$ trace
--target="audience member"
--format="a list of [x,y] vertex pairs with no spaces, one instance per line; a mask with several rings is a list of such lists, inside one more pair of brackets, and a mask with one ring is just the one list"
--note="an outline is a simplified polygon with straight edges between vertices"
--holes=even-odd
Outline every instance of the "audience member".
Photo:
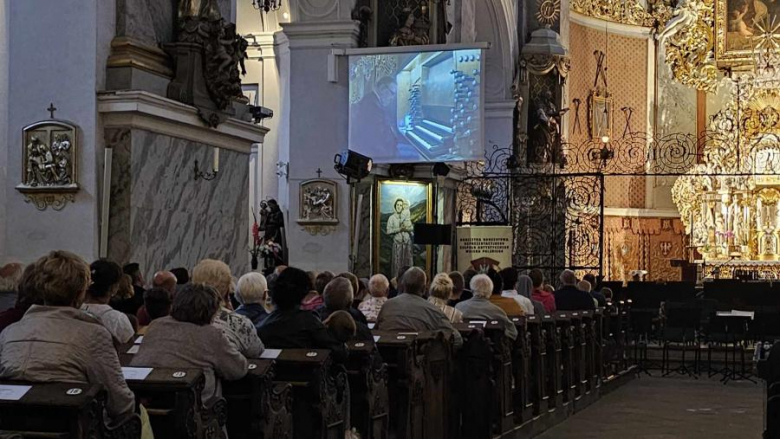
[[367,325],[366,317],[358,310],[351,307],[354,295],[351,282],[345,277],[340,277],[336,276],[326,287],[323,295],[324,305],[316,311],[324,322],[333,312],[344,311],[351,315],[356,324],[356,334],[358,340],[365,341],[373,341],[373,336]]
[[141,272],[139,263],[129,263],[122,268],[123,272],[131,277],[134,294],[126,298],[121,299],[118,297],[110,303],[114,309],[129,315],[137,315],[138,311],[143,305],[143,296],[146,289],[146,283]]
[[531,300],[527,297],[518,293],[517,287],[518,283],[518,273],[516,269],[512,267],[503,268],[499,273],[503,287],[501,293],[501,297],[514,299],[522,308],[524,314],[530,315],[534,315],[534,308]]
[[347,358],[347,353],[345,345],[337,340],[327,329],[314,313],[300,309],[301,300],[310,290],[309,278],[304,271],[293,267],[289,267],[278,275],[277,279],[270,288],[269,293],[273,301],[275,308],[262,323],[258,330],[260,336],[269,348],[309,348],[330,349],[335,361],[344,362]]
[[356,338],[357,325],[351,315],[345,311],[336,311],[331,314],[323,323],[338,341],[345,343]]
[[493,295],[494,285],[490,277],[484,274],[475,275],[471,280],[470,287],[473,294],[473,298],[460,303],[456,307],[457,310],[461,311],[465,319],[476,319],[489,321],[494,320],[501,322],[505,329],[504,331],[506,336],[513,340],[517,337],[518,333],[516,327],[501,308],[491,302],[489,299]]
[[592,294],[592,285],[589,281],[585,280],[582,280],[577,283],[577,288],[582,291],[586,292],[592,299],[594,303],[594,306],[598,307],[598,302]]
[[264,348],[263,344],[257,334],[257,330],[250,320],[230,309],[231,305],[229,299],[233,282],[229,267],[224,262],[211,259],[204,259],[194,267],[192,275],[192,282],[196,284],[205,284],[215,289],[222,300],[222,304],[213,322],[216,327],[220,328],[229,340],[241,354],[248,358],[256,358],[260,355]]
[[0,333],[8,326],[21,320],[28,309],[33,305],[43,305],[43,295],[33,287],[32,279],[37,275],[34,264],[30,264],[24,270],[22,276],[17,286],[18,291],[18,295],[14,306],[0,313]]
[[611,288],[605,287],[601,290],[602,295],[605,297],[605,303],[608,302],[612,302],[613,298],[613,292]]
[[594,309],[594,302],[589,293],[580,290],[576,287],[577,281],[575,273],[570,270],[564,270],[560,276],[562,287],[555,292],[556,309],[560,311],[585,310]]
[[9,263],[0,268],[0,311],[4,311],[10,309],[15,306],[18,294],[18,285],[24,271],[24,267],[18,263]]
[[240,304],[235,312],[247,318],[258,328],[264,319],[267,317],[268,313],[265,307],[267,292],[268,291],[266,278],[262,274],[255,272],[244,274],[237,283],[236,297]]
[[[204,284],[195,284],[184,287],[181,292],[174,297],[170,315],[156,320],[150,325],[139,348],[131,362],[131,366],[142,367],[190,368],[202,369],[206,375],[205,385],[201,393],[203,403],[208,406],[221,396],[220,379],[233,380],[242,378],[247,372],[247,361],[219,328],[212,324],[215,317],[220,311],[224,298],[213,288]],[[149,291],[164,291],[159,288]]]
[[425,272],[419,268],[411,267],[402,275],[399,284],[399,290],[403,291],[397,297],[390,299],[383,305],[377,319],[376,328],[385,331],[430,331],[439,330],[450,336],[453,344],[457,347],[461,346],[463,342],[460,333],[454,328],[445,314],[438,308],[422,297],[425,292],[427,282]]
[[82,259],[68,251],[54,251],[33,263],[28,276],[23,276],[23,291],[36,291],[43,297],[44,305],[32,305],[20,321],[6,328],[0,335],[0,379],[34,382],[84,382],[102,385],[107,392],[106,410],[112,424],[121,422],[134,413],[134,396],[128,387],[122,373],[120,363],[109,332],[97,319],[79,310],[90,282],[90,269]]
[[464,287],[468,285],[465,281],[464,276],[458,271],[449,272],[449,276],[453,283],[453,291],[447,303],[448,305],[454,307],[459,303],[473,297],[472,292]]
[[325,271],[317,275],[313,284],[313,288],[302,301],[301,305],[301,309],[311,311],[315,310],[324,304],[322,295],[327,284],[334,278],[334,273],[327,271]]
[[478,274],[477,272],[473,267],[469,266],[463,273],[464,283],[465,288],[468,288],[472,295],[474,291],[470,291],[471,279]]
[[443,312],[452,323],[460,323],[463,321],[463,317],[462,313],[453,307],[448,305],[448,301],[452,295],[453,283],[449,275],[445,273],[439,273],[434,277],[430,287],[428,301],[433,304]]
[[369,322],[375,322],[383,305],[387,302],[390,287],[389,282],[385,276],[381,274],[376,274],[369,279],[368,286],[370,296],[358,306],[359,309],[364,315]]
[[358,309],[361,303],[366,300],[370,297],[368,289],[368,279],[363,278],[359,278],[358,281],[359,288],[353,300],[352,306],[354,309]]
[[589,282],[591,286],[591,290],[589,292],[594,299],[595,299],[597,303],[597,307],[602,307],[606,306],[606,301],[605,297],[600,291],[600,283],[597,279],[596,276],[591,273],[588,273],[583,276],[583,280]]
[[544,275],[540,269],[532,269],[529,273],[529,277],[531,278],[533,287],[532,299],[542,303],[547,313],[556,313],[555,299],[552,287],[548,290],[545,289],[543,285],[544,281]]
[[403,292],[402,290],[401,279],[404,276],[402,275],[412,267],[409,266],[402,266],[397,272],[395,277],[390,281],[391,287],[389,298],[393,298],[397,296]]
[[520,275],[516,283],[515,289],[518,295],[527,299],[531,302],[534,315],[542,316],[548,313],[542,303],[532,298],[534,288],[532,279],[527,275]]
[[[335,277],[338,278],[344,278],[348,280],[352,286],[353,296],[359,291],[360,286],[358,277],[351,273],[347,272],[342,272]],[[353,299],[354,301],[354,296]]]
[[92,283],[88,288],[85,300],[81,308],[102,323],[120,344],[127,343],[134,336],[135,331],[127,316],[123,313],[112,308],[109,303],[119,286],[123,275],[120,265],[105,259],[100,259],[90,264],[90,270]]
[[156,287],[148,290],[144,293],[144,306],[148,314],[150,322],[163,317],[170,315],[173,295],[167,289]]
[[489,298],[490,302],[502,309],[508,316],[523,316],[525,313],[522,307],[518,302],[511,298],[503,297],[502,294],[503,286],[501,277],[497,271],[492,268],[488,270],[487,275],[491,280],[493,287],[492,294]]
[[[171,301],[175,294],[178,283],[177,277],[170,271],[159,271],[154,274],[152,284],[153,288],[158,288],[163,289],[169,292],[170,299]],[[152,319],[146,309],[145,304],[138,311],[136,315],[140,326],[148,326]],[[146,301],[146,294],[144,294],[144,304]]]
[[178,267],[170,270],[171,273],[176,276],[177,282],[176,289],[177,293],[182,287],[190,282],[190,276],[189,272],[186,268],[182,267]]

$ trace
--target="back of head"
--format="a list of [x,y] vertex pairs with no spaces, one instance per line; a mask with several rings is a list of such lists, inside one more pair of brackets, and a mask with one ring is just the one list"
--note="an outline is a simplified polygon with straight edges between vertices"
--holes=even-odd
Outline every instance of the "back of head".
[[242,276],[238,281],[236,291],[236,297],[240,303],[245,305],[252,304],[264,304],[268,287],[266,279],[262,274],[255,272],[251,272]]
[[424,295],[427,280],[425,272],[421,269],[417,267],[412,267],[403,274],[400,284],[400,290],[405,293],[420,296]]
[[533,282],[530,276],[524,275],[520,275],[516,283],[516,289],[519,294],[525,297],[530,298],[532,294],[534,289]]
[[124,273],[130,275],[133,280],[133,284],[139,284],[139,285],[143,283],[143,277],[141,273],[140,266],[138,263],[133,262],[126,264],[122,267]]
[[460,294],[464,289],[466,284],[465,283],[464,277],[461,273],[457,271],[453,271],[448,274],[453,284],[453,294]]
[[322,295],[327,284],[334,278],[334,273],[327,271],[318,274],[316,278],[314,283],[316,291],[321,295]]
[[474,276],[478,275],[477,271],[470,267],[463,272],[464,284],[464,286],[468,286],[470,289],[471,281]]
[[549,293],[553,293],[555,292],[555,288],[551,285],[550,284],[546,284],[541,288],[545,291]]
[[542,287],[545,278],[543,273],[539,268],[534,268],[529,272],[528,276],[531,278],[533,287],[537,289]]
[[345,278],[349,281],[351,285],[353,290],[353,294],[356,294],[359,290],[359,280],[357,276],[351,273],[347,272],[343,272],[336,276],[338,278]]
[[355,322],[351,315],[345,311],[341,310],[331,313],[329,316],[323,323],[333,335],[338,340],[343,343],[348,341],[354,338],[356,333],[357,327]]
[[495,295],[500,295],[503,289],[503,280],[499,273],[492,268],[488,270],[487,275],[493,283],[493,287],[492,294]]
[[312,288],[314,288],[316,280],[316,278],[318,273],[314,271],[308,271],[306,272],[309,277]]
[[176,286],[178,284],[178,280],[174,274],[170,271],[160,271],[154,274],[152,283],[153,287],[158,287],[163,288],[167,290],[172,293],[175,292]]
[[210,324],[219,309],[221,305],[221,298],[216,290],[212,287],[205,284],[197,283],[185,285],[175,296],[171,308],[170,314],[176,321],[191,323],[201,326]]
[[183,285],[189,283],[190,279],[189,271],[183,267],[179,267],[170,270],[171,273],[176,277],[178,285]]
[[18,263],[9,263],[0,268],[0,291],[11,291],[15,292],[18,291],[18,285],[22,277],[24,270],[23,264]]
[[154,320],[169,315],[171,310],[172,300],[171,293],[165,288],[156,287],[144,292],[144,306],[151,320]]
[[224,262],[212,259],[204,259],[194,267],[192,275],[192,282],[195,283],[205,284],[210,286],[217,290],[217,291],[224,300],[230,292],[232,281],[232,276],[229,267]]
[[395,278],[396,286],[397,289],[399,294],[403,292],[404,292],[402,282],[403,275],[412,267],[408,266],[402,266],[398,271]]
[[572,271],[567,269],[563,271],[560,275],[560,280],[562,285],[567,286],[575,286],[577,282],[576,274]]
[[372,297],[387,297],[389,290],[389,282],[387,278],[382,274],[377,274],[372,276],[369,280],[368,286],[369,292]]
[[596,276],[591,273],[588,273],[583,276],[583,280],[584,280],[590,283],[592,289],[595,289],[597,282]]
[[607,300],[611,300],[613,297],[613,290],[612,292],[611,288],[605,287],[603,288],[602,288],[601,292]]
[[489,298],[492,294],[494,287],[493,282],[488,275],[484,274],[478,274],[473,276],[469,285],[472,292],[474,296],[478,296],[484,298]]
[[112,261],[105,259],[100,259],[90,264],[90,274],[92,282],[88,289],[89,296],[95,298],[104,298],[111,295],[115,292],[115,287],[119,282],[123,276],[123,272],[118,264]]
[[517,284],[518,276],[518,271],[513,267],[508,267],[501,270],[499,274],[502,280],[502,284],[504,289],[508,289],[513,288]]
[[294,267],[288,267],[278,275],[269,292],[274,304],[281,309],[291,309],[298,306],[311,289],[308,275],[304,271]]
[[591,283],[586,280],[582,280],[577,284],[577,288],[582,291],[588,292],[588,293],[592,291],[592,287]]
[[25,311],[33,305],[44,305],[44,298],[42,292],[36,288],[33,282],[37,274],[35,262],[27,266],[24,270],[18,285],[18,293],[15,305],[16,309]]
[[323,295],[323,300],[327,309],[332,311],[348,309],[351,305],[354,298],[354,291],[351,282],[345,277],[336,277],[326,286]]
[[70,306],[79,307],[90,282],[90,268],[80,257],[70,252],[61,250],[52,252],[36,261],[31,268],[30,277],[23,276],[23,289],[34,291],[42,295],[45,304],[49,306]]
[[449,300],[451,295],[453,291],[453,283],[451,279],[447,273],[440,273],[433,277],[431,284],[430,289],[430,295],[437,298],[444,300]]

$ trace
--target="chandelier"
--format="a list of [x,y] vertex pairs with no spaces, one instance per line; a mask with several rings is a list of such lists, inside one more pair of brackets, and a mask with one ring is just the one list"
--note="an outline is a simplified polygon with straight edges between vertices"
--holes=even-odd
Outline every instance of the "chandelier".
[[282,5],[282,0],[252,0],[252,6],[257,10],[262,10],[267,13],[271,11],[276,11],[280,9]]
[[753,83],[756,88],[767,89],[775,89],[780,88],[780,36],[776,35],[780,27],[780,21],[779,23],[774,15],[771,20],[767,19],[755,24],[761,33],[756,39],[756,43],[753,49],[753,60],[754,74]]

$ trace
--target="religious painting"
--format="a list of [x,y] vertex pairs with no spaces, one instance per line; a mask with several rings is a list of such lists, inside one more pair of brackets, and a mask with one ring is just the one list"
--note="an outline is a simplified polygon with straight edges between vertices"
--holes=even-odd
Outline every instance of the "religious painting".
[[374,272],[387,275],[388,279],[393,278],[402,266],[417,266],[429,272],[431,259],[430,246],[414,244],[414,223],[430,223],[432,216],[432,205],[431,184],[422,182],[392,181],[378,181],[376,192],[374,230],[375,234],[374,247]]
[[297,221],[303,228],[313,235],[320,234],[325,235],[331,232],[339,222],[337,209],[338,207],[338,187],[335,181],[323,179],[312,179],[300,182],[299,193],[299,213]]
[[16,186],[17,190],[25,195],[26,201],[32,203],[40,210],[44,210],[51,205],[56,211],[62,209],[68,201],[73,201],[73,195],[79,188],[76,178],[77,150],[76,127],[63,121],[47,120],[29,125],[23,129],[21,183]]
[[716,16],[716,40],[715,49],[716,59],[719,67],[748,68],[752,63],[752,54],[756,41],[756,37],[767,31],[771,31],[769,24],[775,16],[780,16],[780,3],[767,0],[716,0],[715,12]]
[[608,139],[612,137],[613,119],[613,102],[612,98],[609,94],[594,90],[590,94],[588,102],[589,110],[589,122],[590,136],[592,140],[600,140],[604,138]]

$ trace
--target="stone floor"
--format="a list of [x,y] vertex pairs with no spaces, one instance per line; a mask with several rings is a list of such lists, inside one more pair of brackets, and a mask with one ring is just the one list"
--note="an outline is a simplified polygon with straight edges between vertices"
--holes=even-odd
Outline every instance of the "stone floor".
[[733,382],[723,385],[716,379],[701,378],[697,380],[685,377],[643,377],[630,382],[602,398],[594,404],[538,437],[542,439],[595,438],[604,439],[725,439],[760,438],[763,430],[763,383]]

